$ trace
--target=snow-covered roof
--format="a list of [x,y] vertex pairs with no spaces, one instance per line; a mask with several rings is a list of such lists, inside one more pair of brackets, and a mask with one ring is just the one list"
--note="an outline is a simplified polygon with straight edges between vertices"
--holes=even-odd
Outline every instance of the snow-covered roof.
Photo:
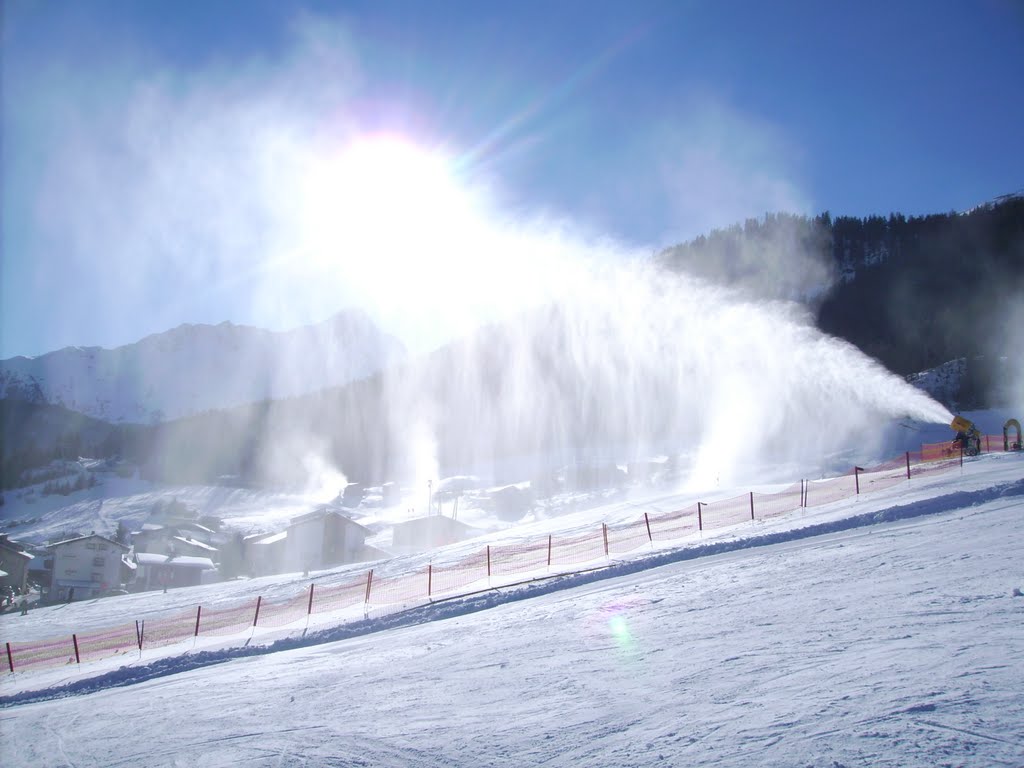
[[9,547],[5,547],[5,549],[10,555],[19,556],[23,558],[27,561],[33,559],[33,554],[29,552],[21,550],[14,549]]
[[179,528],[185,528],[208,534],[212,535],[216,533],[215,531],[207,527],[196,522],[186,522],[178,525]]
[[2,535],[0,538],[0,547],[10,551],[20,552],[27,548],[26,546],[15,540],[11,539],[6,535]]
[[216,552],[217,548],[200,541],[186,537],[178,536],[174,536],[173,540],[204,550],[211,552]]
[[356,522],[349,517],[342,513],[339,509],[328,506],[323,506],[311,512],[291,518],[290,525],[298,525],[316,521],[330,516],[334,516],[342,520],[345,525],[352,526],[361,529],[368,534],[370,533],[369,529]]
[[286,530],[277,533],[264,536],[264,537],[250,543],[258,545],[268,545],[276,543],[286,539],[288,532]]
[[53,549],[57,547],[75,542],[91,539],[98,539],[116,546],[128,551],[130,548],[127,546],[111,539],[97,534],[92,534],[90,535],[77,537],[53,543],[47,545],[47,549]]
[[209,569],[213,569],[216,567],[212,560],[204,557],[178,556],[173,557],[166,555],[151,553],[136,553],[135,557],[139,566],[151,566],[184,567]]

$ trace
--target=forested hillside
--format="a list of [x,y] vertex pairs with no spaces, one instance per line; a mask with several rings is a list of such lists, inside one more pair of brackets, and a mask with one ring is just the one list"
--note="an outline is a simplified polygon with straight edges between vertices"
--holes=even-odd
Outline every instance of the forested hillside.
[[962,357],[971,361],[973,400],[984,401],[986,385],[1000,376],[999,356],[1016,354],[1006,331],[1024,301],[1024,195],[1009,195],[966,212],[907,217],[898,213],[882,216],[832,218],[828,211],[814,218],[772,213],[669,249],[659,256],[663,264],[732,286],[751,289],[761,297],[806,301],[815,311],[821,330],[848,340],[898,374],[910,374]]

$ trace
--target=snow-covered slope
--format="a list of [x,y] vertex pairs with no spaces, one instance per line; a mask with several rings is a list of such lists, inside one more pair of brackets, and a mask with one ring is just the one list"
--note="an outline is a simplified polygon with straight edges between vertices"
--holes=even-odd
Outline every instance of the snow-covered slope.
[[[1024,752],[1024,635],[1019,630],[1021,611],[1019,556],[1024,531],[1018,523],[1023,492],[1020,454],[982,457],[950,472],[773,521],[751,523],[678,542],[659,559],[645,551],[596,573],[535,587],[498,589],[364,624],[358,632],[306,630],[301,620],[279,646],[260,647],[261,636],[199,638],[162,654],[122,657],[100,671],[70,667],[37,677],[6,675],[1,684],[0,748],[6,765],[251,765],[846,766],[1019,766]],[[3,618],[28,635],[47,636],[82,625],[110,625],[182,606],[181,599],[213,605],[270,584],[233,583],[48,608]],[[309,588],[298,576],[285,590]],[[333,576],[312,574],[319,585]]]
[[0,396],[56,404],[106,421],[142,423],[182,417],[206,410],[262,400],[292,397],[365,377],[404,358],[405,349],[397,339],[382,332],[364,313],[352,311],[338,314],[322,323],[279,333],[225,322],[219,325],[185,325],[115,349],[71,347],[32,358],[18,357],[0,361]]

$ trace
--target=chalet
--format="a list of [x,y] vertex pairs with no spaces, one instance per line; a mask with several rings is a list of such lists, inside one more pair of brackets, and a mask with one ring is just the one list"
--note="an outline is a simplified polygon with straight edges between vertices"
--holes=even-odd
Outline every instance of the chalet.
[[283,572],[283,566],[287,536],[287,531],[282,531],[275,533],[266,533],[249,536],[244,539],[244,557],[247,573],[254,576],[274,574]]
[[6,535],[0,535],[0,570],[3,574],[0,578],[0,591],[9,587],[19,594],[24,593],[27,587],[29,564],[33,556],[21,543],[12,540]]
[[102,536],[93,534],[51,544],[48,548],[53,558],[52,577],[48,595],[49,601],[58,601],[93,598],[110,589],[118,588],[126,579],[135,565],[125,562],[129,547]]
[[[142,552],[175,556],[180,555],[199,557],[206,557],[217,561],[218,549],[210,544],[206,535],[196,536],[195,527],[184,525],[168,525],[145,523],[140,530],[132,533],[133,548],[137,552]],[[200,526],[195,526],[210,534],[214,532]]]
[[164,554],[146,553],[136,553],[133,558],[138,567],[138,573],[132,589],[139,591],[194,586],[215,580],[217,571],[213,561],[207,557],[185,556],[172,556]]
[[365,540],[371,531],[330,507],[321,507],[315,511],[293,518],[285,531],[246,537],[244,544],[246,568],[251,575],[318,570],[344,564],[386,557],[386,553],[366,545]]
[[435,515],[415,519],[396,524],[393,528],[392,551],[403,554],[422,551],[458,542],[477,535],[479,530],[446,516]]
[[363,553],[366,538],[370,530],[328,507],[323,507],[312,512],[293,518],[288,528],[284,552],[283,571],[303,571],[326,568],[347,563],[358,562],[365,559]]

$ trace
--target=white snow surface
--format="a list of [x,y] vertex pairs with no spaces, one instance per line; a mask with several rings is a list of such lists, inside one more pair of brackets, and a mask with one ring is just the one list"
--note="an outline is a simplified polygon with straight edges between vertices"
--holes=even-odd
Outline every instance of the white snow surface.
[[[0,761],[5,765],[95,765],[650,766],[1024,766],[1024,596],[1020,553],[1024,547],[1024,455],[981,456],[955,469],[819,508],[643,548],[627,557],[590,563],[599,570],[506,586],[481,584],[479,593],[373,619],[336,616],[312,625],[196,641],[98,663],[5,675],[0,686]],[[296,574],[63,605],[0,617],[4,637],[24,641],[165,614],[198,604],[220,606],[302,593],[310,584],[349,580],[356,568],[300,576]],[[502,537],[532,539],[545,530],[587,529],[626,510],[619,504],[502,532]],[[478,540],[431,553],[434,561],[461,558],[481,546]],[[387,561],[397,571],[422,565],[427,555]]]

